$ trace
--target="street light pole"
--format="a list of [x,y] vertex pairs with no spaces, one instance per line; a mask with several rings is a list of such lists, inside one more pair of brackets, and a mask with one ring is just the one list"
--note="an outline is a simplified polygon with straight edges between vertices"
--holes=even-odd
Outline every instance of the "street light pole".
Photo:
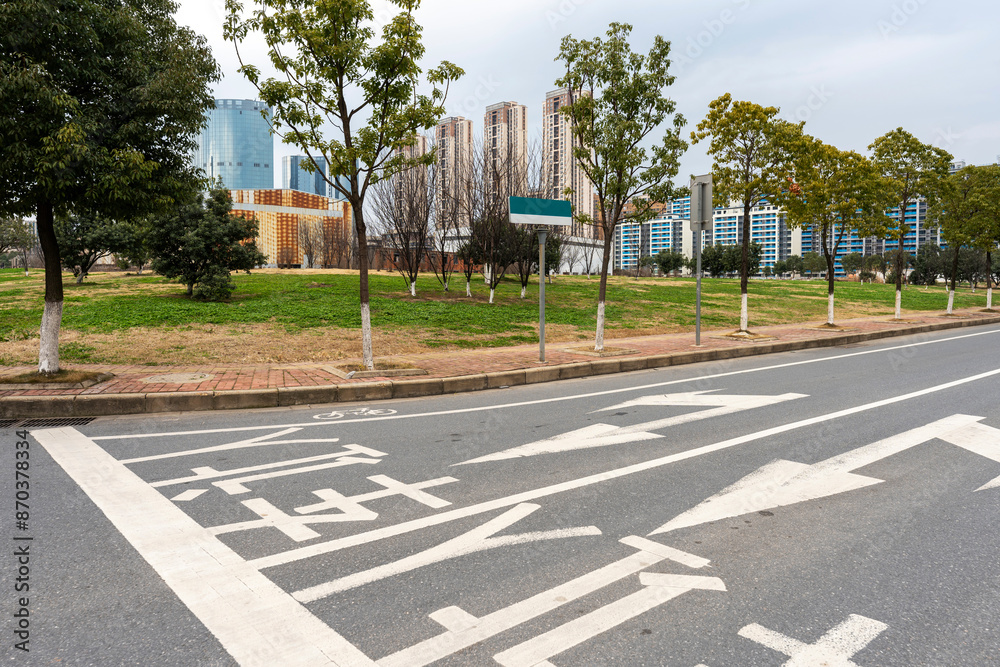
[[545,362],[545,278],[546,274],[545,261],[545,250],[547,229],[542,228],[538,228],[539,250],[539,274],[540,278],[539,289],[539,362]]

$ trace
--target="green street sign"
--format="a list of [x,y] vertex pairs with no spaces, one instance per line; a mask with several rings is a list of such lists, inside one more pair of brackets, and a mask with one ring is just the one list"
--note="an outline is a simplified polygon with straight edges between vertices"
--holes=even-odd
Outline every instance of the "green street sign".
[[572,208],[569,201],[518,197],[509,197],[509,219],[512,224],[523,224],[557,226],[570,226],[572,222]]

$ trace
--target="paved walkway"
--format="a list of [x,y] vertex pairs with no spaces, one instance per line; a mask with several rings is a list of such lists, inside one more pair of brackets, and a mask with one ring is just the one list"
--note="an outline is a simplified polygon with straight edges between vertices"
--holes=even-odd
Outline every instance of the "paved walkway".
[[[112,397],[119,399],[162,396],[176,398],[185,393],[204,397],[243,394],[252,397],[241,401],[159,402],[155,405],[130,402],[128,409],[98,408],[100,401],[86,400],[96,414],[117,414],[121,412],[150,412],[174,409],[202,409],[312,403],[444,393],[500,386],[499,382],[518,384],[620,371],[823,346],[842,345],[891,336],[1000,322],[1000,314],[974,310],[957,311],[951,318],[941,313],[909,313],[902,322],[884,316],[840,321],[841,330],[823,329],[818,322],[755,328],[760,338],[745,341],[726,337],[727,331],[703,331],[701,347],[694,347],[694,332],[688,333],[609,339],[605,347],[629,350],[626,354],[601,357],[593,356],[591,342],[547,343],[545,363],[539,362],[537,344],[513,347],[437,352],[415,355],[391,355],[391,350],[376,350],[380,357],[410,364],[428,373],[418,377],[371,377],[347,379],[338,374],[333,362],[259,365],[199,365],[169,366],[73,364],[74,369],[110,372],[114,378],[86,388],[0,390],[0,417],[40,416],[41,398]],[[33,370],[29,367],[0,368],[0,375],[12,375]],[[299,395],[299,399],[278,399],[276,392]],[[82,414],[79,409],[54,411],[67,414]],[[262,403],[252,396],[275,396]],[[365,393],[364,388],[374,386],[378,391]],[[308,392],[305,388],[330,390]]]

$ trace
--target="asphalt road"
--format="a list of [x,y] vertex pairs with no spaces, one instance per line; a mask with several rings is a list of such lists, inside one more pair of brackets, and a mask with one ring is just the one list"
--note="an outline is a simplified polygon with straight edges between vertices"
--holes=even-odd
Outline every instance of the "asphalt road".
[[[4,656],[9,665],[118,665],[605,665],[693,667],[1000,665],[1000,327],[981,327],[841,348],[808,351],[460,395],[354,405],[95,419],[90,424],[33,430],[28,441],[30,483],[17,488],[17,434],[0,430],[6,472],[0,476],[8,544],[3,562]],[[27,489],[28,529],[17,530],[14,499]],[[14,646],[24,640],[20,597],[28,597],[27,653]],[[28,581],[14,554],[29,547]]]

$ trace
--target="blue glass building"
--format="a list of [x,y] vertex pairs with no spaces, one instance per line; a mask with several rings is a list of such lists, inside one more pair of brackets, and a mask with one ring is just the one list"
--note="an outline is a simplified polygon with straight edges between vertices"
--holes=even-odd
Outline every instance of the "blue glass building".
[[[309,156],[299,155],[282,157],[282,189],[288,189],[312,193],[340,201],[346,201],[346,197],[338,190],[329,184],[323,175],[329,175],[329,166],[324,157],[316,157],[314,160],[318,168],[313,173],[309,173],[302,165],[310,161]],[[340,175],[335,179],[344,189],[349,190],[350,184],[346,176]]]
[[268,107],[262,101],[233,99],[216,99],[214,108],[208,112],[207,124],[199,137],[198,146],[193,157],[194,166],[203,170],[206,176],[213,179],[220,178],[225,188],[252,190],[274,188],[273,149],[273,140],[268,121],[262,116],[262,112],[269,113]]

